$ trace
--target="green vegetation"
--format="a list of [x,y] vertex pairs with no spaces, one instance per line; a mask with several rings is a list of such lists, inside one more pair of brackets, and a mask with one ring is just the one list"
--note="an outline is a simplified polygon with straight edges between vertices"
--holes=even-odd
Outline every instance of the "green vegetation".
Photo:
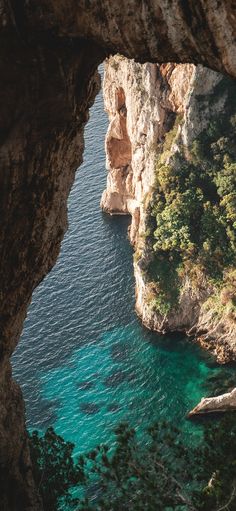
[[[221,509],[235,510],[236,502],[236,431],[235,416],[228,415],[218,423],[211,424],[207,422],[204,427],[204,435],[200,445],[187,449],[182,440],[179,431],[166,423],[156,424],[149,428],[141,442],[135,430],[126,423],[120,424],[115,431],[116,439],[115,446],[101,445],[89,453],[82,456],[75,462],[72,458],[72,445],[56,435],[52,429],[48,430],[42,438],[35,432],[30,438],[30,443],[35,477],[42,497],[45,511],[67,510],[82,511],[120,511],[129,509],[131,511],[217,511]],[[72,498],[69,490],[77,487],[83,495],[80,499]]]
[[40,436],[35,430],[29,438],[30,442],[30,450],[33,469],[33,473],[35,481],[42,499],[45,511],[55,511],[61,509],[74,509],[79,500],[73,498],[71,494],[71,489],[84,481],[84,476],[83,469],[79,463],[75,464],[72,456],[74,445],[70,442],[66,442],[62,437],[58,436],[52,428],[48,428],[44,436]]
[[[167,312],[177,305],[184,275],[190,276],[193,283],[197,287],[200,278],[212,283],[218,291],[215,298],[219,300],[221,290],[225,290],[225,294],[229,296],[231,314],[236,304],[236,279],[229,281],[236,263],[236,145],[235,141],[236,115],[235,86],[227,79],[223,79],[224,89],[228,96],[224,111],[218,119],[210,122],[208,126],[193,143],[191,149],[178,145],[181,151],[171,154],[171,146],[176,139],[178,125],[181,120],[178,116],[171,131],[167,133],[162,148],[158,148],[155,189],[149,204],[148,211],[147,239],[148,245],[152,247],[153,257],[147,269],[148,278],[156,284],[158,297],[154,307],[161,313]],[[226,304],[223,300],[223,310]]]

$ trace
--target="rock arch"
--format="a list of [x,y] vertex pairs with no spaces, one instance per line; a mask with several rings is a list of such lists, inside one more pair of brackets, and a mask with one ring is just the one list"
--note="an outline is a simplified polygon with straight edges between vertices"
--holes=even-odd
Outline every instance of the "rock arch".
[[33,290],[55,263],[67,224],[66,213],[66,202],[73,181],[75,168],[82,162],[83,142],[83,129],[88,117],[88,110],[99,88],[99,81],[96,71],[98,65],[108,54],[119,52],[143,62],[150,61],[198,62],[236,77],[236,12],[233,0],[172,0],[122,0],[118,1],[108,0],[0,0],[0,146],[0,217],[1,221],[0,240],[0,429],[0,490],[2,511],[37,510],[41,508],[32,478],[24,422],[24,406],[20,390],[11,378],[10,356],[18,340],[31,296]]

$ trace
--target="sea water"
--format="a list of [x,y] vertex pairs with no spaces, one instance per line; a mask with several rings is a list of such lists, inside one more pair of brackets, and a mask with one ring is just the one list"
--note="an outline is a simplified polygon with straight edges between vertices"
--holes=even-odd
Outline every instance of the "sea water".
[[14,377],[21,384],[26,404],[27,428],[43,431],[52,425],[58,434],[75,443],[75,453],[87,451],[101,442],[112,441],[114,428],[120,421],[127,420],[141,432],[154,421],[161,419],[168,420],[186,431],[191,442],[199,428],[185,419],[186,415],[209,390],[209,382],[226,375],[232,377],[232,370],[220,369],[211,357],[183,335],[160,336],[144,328],[135,314],[134,286],[132,250],[127,235],[129,218],[121,216],[112,217],[102,212],[99,205],[101,195],[106,185],[104,142],[108,122],[100,92],[90,113],[90,119],[85,131],[85,145],[84,162],[77,173],[68,203],[69,228],[63,241],[60,256],[55,267],[34,292],[20,343],[12,358]]

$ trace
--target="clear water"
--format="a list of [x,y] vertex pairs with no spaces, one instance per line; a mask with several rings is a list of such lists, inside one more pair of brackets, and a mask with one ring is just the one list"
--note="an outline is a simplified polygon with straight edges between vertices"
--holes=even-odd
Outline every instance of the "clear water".
[[12,359],[15,379],[20,383],[25,397],[28,429],[44,430],[50,425],[54,426],[57,432],[76,444],[76,453],[91,449],[100,442],[112,440],[114,426],[121,420],[128,420],[142,432],[147,425],[159,418],[170,420],[184,429],[190,439],[199,432],[197,426],[185,420],[186,413],[209,391],[209,379],[234,376],[233,370],[220,369],[208,355],[181,335],[161,337],[143,328],[134,312],[134,285],[132,261],[132,250],[127,237],[128,219],[124,217],[110,217],[102,213],[99,206],[100,198],[106,182],[105,157],[103,148],[107,121],[100,93],[91,111],[91,117],[85,132],[86,146],[84,162],[77,175],[69,200],[69,229],[63,242],[60,256],[56,266],[35,291],[20,343]]

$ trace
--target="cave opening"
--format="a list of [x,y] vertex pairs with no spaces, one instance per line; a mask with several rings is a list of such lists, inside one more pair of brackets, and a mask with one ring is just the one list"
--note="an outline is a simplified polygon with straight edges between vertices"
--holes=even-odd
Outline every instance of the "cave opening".
[[[2,146],[1,161],[1,218],[4,224],[1,233],[1,350],[1,378],[0,397],[2,408],[2,418],[0,426],[1,446],[1,465],[6,487],[3,491],[3,509],[18,509],[17,494],[23,492],[33,502],[34,491],[30,475],[24,424],[24,408],[20,391],[12,380],[9,359],[17,343],[32,291],[55,263],[66,226],[66,204],[68,193],[74,178],[75,161],[81,161],[83,149],[83,128],[87,118],[87,110],[93,99],[97,86],[92,77],[94,69],[104,53],[116,49],[143,60],[176,57],[178,61],[194,61],[198,59],[214,68],[234,74],[234,43],[231,17],[223,4],[212,15],[191,7],[192,19],[204,18],[204,27],[212,27],[205,31],[195,31],[195,23],[188,27],[183,12],[174,6],[170,16],[166,10],[150,4],[140,17],[138,11],[132,14],[137,30],[133,31],[131,38],[124,37],[127,25],[122,23],[118,31],[108,30],[109,20],[105,7],[102,13],[90,2],[84,2],[86,9],[78,14],[75,4],[68,10],[62,2],[34,6],[36,2],[26,2],[14,10],[16,2],[3,2],[0,14],[2,24],[1,67],[2,84],[0,129]],[[153,351],[147,351],[147,362],[143,371],[148,381],[158,382],[153,367],[149,377],[145,371],[160,354],[156,338],[142,329],[134,334],[132,329],[119,334],[131,342],[133,338],[142,349],[144,336],[148,346],[154,346]],[[78,382],[78,392],[68,383],[71,398],[86,418],[97,416],[104,409],[102,398],[99,405],[86,399],[81,408],[76,397],[86,388],[92,392],[92,387],[87,380]],[[49,410],[50,420],[56,423],[63,400],[58,398],[56,388],[51,387],[39,415],[46,426],[45,410]],[[112,218],[102,217],[113,240],[120,240],[127,227],[125,218],[117,219],[118,229]],[[115,382],[125,386],[127,373],[119,372],[115,375],[107,374],[106,384],[103,380],[100,388],[114,388]],[[128,268],[131,263],[131,249],[128,242],[118,255]],[[64,307],[60,306],[51,316],[54,320],[63,323],[63,331],[67,330]],[[119,303],[113,299],[113,307],[126,315],[127,303],[132,304],[133,296],[126,303],[124,299]],[[134,211],[135,223],[139,223],[139,207],[128,197],[127,209]],[[63,359],[67,350],[61,350],[45,335],[53,351]],[[28,346],[28,353],[32,359],[41,350],[36,338],[32,349]],[[129,15],[130,4],[126,1],[121,18],[116,12],[118,24]],[[115,414],[119,412],[119,404],[112,402],[106,412]],[[94,292],[95,301],[94,310],[102,308],[103,300]],[[162,348],[171,361],[172,346],[167,342]],[[112,359],[117,360],[121,355],[116,345],[120,339],[114,338],[115,347]],[[113,279],[117,290],[120,283],[119,270]],[[36,402],[41,387],[36,383],[34,396]],[[124,288],[133,289],[126,274]],[[53,370],[50,357],[43,357],[44,362]],[[122,259],[126,250],[130,252],[130,260]],[[136,382],[135,369],[129,382]],[[67,360],[70,373],[74,362]],[[141,355],[137,365],[142,373]],[[129,168],[125,166],[124,179],[129,173]],[[95,281],[99,282],[99,276],[94,269]],[[63,373],[55,373],[58,381]],[[156,22],[151,24],[150,12]],[[177,31],[173,23],[176,18],[180,21],[176,23]],[[66,276],[61,286],[66,287]],[[134,243],[137,231],[133,229]],[[179,395],[184,392],[180,384]],[[133,351],[134,358],[137,350],[135,345]],[[226,31],[228,37],[220,37]],[[141,137],[147,136],[144,129]],[[196,39],[196,48],[192,43]],[[176,364],[181,362],[181,355]]]

